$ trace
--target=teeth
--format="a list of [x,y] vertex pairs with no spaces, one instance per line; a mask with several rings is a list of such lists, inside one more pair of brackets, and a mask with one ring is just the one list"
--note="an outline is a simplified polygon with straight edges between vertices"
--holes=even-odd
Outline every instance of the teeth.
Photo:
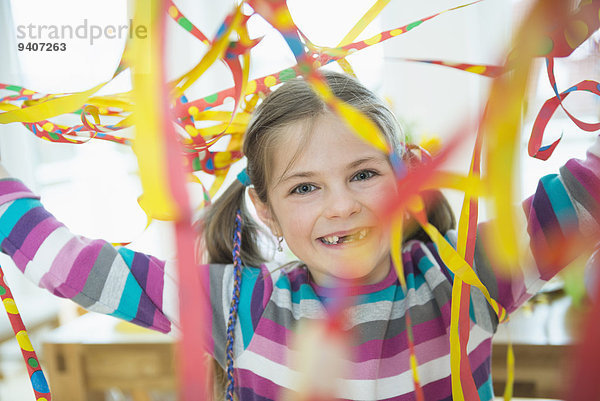
[[335,235],[322,237],[322,242],[329,245],[334,245],[340,242],[346,243],[364,239],[368,233],[368,229],[364,228],[353,234],[341,237]]
[[339,237],[334,235],[335,236],[331,236],[323,237],[323,242],[327,243],[328,244],[337,244]]

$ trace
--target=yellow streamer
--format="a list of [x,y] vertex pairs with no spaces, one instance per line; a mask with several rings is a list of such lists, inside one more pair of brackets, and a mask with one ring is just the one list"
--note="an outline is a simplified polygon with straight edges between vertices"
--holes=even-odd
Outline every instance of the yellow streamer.
[[366,142],[385,153],[389,153],[389,147],[383,136],[376,125],[358,110],[352,106],[340,100],[334,96],[327,84],[320,81],[311,79],[310,83],[317,94],[321,96],[326,103],[331,106],[334,110],[346,123],[350,129]]
[[73,112],[79,109],[90,97],[94,93],[103,87],[108,82],[104,82],[86,91],[52,99],[28,107],[20,108],[0,114],[0,124],[4,124],[16,122],[27,123],[32,123],[48,119],[56,116]]
[[158,1],[137,0],[134,21],[135,26],[148,26],[149,36],[143,39],[133,36],[131,50],[133,57],[132,74],[134,91],[135,109],[133,120],[135,127],[135,140],[132,145],[133,150],[138,158],[139,171],[144,193],[140,204],[149,217],[161,220],[177,220],[180,216],[180,212],[176,203],[171,194],[168,173],[163,167],[167,165],[162,130],[164,121],[162,113],[158,113],[162,99],[157,96],[162,92],[162,77],[157,67],[163,65],[158,45],[160,34],[156,21],[152,16],[160,15]]
[[514,369],[515,361],[513,349],[512,341],[509,341],[507,351],[507,377],[505,386],[504,397],[504,401],[511,401],[513,395],[514,373]]
[[[381,12],[390,1],[391,0],[378,0],[364,15],[346,35],[338,45],[337,48],[345,46],[353,42],[364,30]],[[337,61],[343,71],[352,76],[356,77],[356,76],[349,62],[344,58],[342,58]]]
[[241,3],[236,9],[233,19],[226,30],[218,40],[214,42],[207,52],[196,66],[177,80],[178,87],[175,88],[174,96],[179,97],[218,59],[222,58],[225,51],[230,42],[229,37],[232,31],[238,28],[242,20]]
[[[504,321],[506,317],[506,312],[490,295],[487,289],[480,280],[472,268],[457,252],[446,240],[433,225],[427,223],[422,225],[423,228],[438,248],[439,253],[446,266],[455,274],[455,278],[459,278],[466,283],[479,289],[483,294],[495,312],[498,317],[500,322]],[[457,302],[453,299],[453,305]]]
[[[460,308],[462,292],[462,280],[455,274],[452,290],[451,317],[450,336],[451,357],[450,361],[451,365],[451,372],[460,372],[461,354],[459,336],[459,323],[458,319]],[[460,401],[464,401],[464,395],[462,391],[459,374],[452,374],[451,376],[452,392],[453,400]],[[451,266],[444,260],[449,268]]]
[[337,47],[342,47],[347,45],[353,42],[364,29],[375,19],[390,1],[391,0],[378,0],[364,15],[346,35]]

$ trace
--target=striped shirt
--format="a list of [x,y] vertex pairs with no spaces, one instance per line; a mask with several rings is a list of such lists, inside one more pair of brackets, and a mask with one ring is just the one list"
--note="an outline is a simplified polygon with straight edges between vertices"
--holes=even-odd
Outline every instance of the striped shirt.
[[[441,259],[434,244],[415,241],[404,243],[402,256],[408,291],[402,291],[394,268],[380,283],[354,287],[350,291],[351,306],[346,310],[345,330],[349,333],[351,351],[343,362],[344,373],[335,386],[338,398],[352,400],[415,400],[407,340],[406,313],[410,312],[420,382],[427,400],[451,400],[449,333],[453,275]],[[35,283],[58,296],[69,298],[90,310],[111,315],[163,332],[169,332],[177,323],[177,288],[172,264],[122,247],[114,247],[107,242],[74,235],[43,208],[38,198],[16,179],[0,180],[0,250],[12,257],[21,271]],[[234,349],[237,392],[240,400],[279,400],[286,392],[299,389],[299,374],[289,364],[301,351],[290,341],[299,323],[327,317],[330,291],[315,284],[304,266],[299,264],[292,268],[271,273],[265,266],[244,268]],[[494,299],[510,313],[532,296],[550,278],[573,258],[598,230],[600,195],[600,145],[596,144],[588,152],[586,160],[571,160],[556,174],[542,178],[534,195],[523,203],[530,238],[532,263],[527,268],[512,270],[510,277],[496,275],[484,248],[487,225],[480,224],[474,268]],[[470,310],[470,337],[467,349],[474,380],[481,400],[491,400],[493,396],[491,376],[491,339],[499,321],[480,291],[472,287]],[[225,366],[226,325],[233,286],[233,265],[203,265],[198,268],[213,315],[204,326],[210,349],[221,366]],[[455,232],[448,232],[445,238],[456,243]]]

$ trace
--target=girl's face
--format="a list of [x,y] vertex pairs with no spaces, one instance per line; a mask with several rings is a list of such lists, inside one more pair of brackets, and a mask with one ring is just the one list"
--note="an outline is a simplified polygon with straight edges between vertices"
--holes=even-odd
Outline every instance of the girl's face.
[[250,194],[260,217],[276,235],[283,236],[292,252],[306,264],[316,283],[320,285],[335,284],[332,278],[345,279],[359,279],[366,284],[380,282],[390,270],[389,233],[383,229],[381,211],[382,203],[391,192],[396,190],[394,174],[386,155],[365,143],[349,130],[343,122],[329,112],[316,119],[307,139],[303,141],[305,125],[300,123],[292,125],[279,134],[285,136],[274,151],[268,191],[269,206],[260,202],[252,190]]

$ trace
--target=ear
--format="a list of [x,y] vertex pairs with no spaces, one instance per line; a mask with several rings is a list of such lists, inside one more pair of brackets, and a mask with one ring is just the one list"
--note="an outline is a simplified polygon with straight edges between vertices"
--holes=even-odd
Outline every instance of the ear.
[[256,210],[257,214],[260,219],[271,231],[275,236],[281,236],[281,230],[279,229],[279,225],[271,210],[266,203],[262,202],[259,198],[254,188],[248,188],[248,193],[251,200]]

